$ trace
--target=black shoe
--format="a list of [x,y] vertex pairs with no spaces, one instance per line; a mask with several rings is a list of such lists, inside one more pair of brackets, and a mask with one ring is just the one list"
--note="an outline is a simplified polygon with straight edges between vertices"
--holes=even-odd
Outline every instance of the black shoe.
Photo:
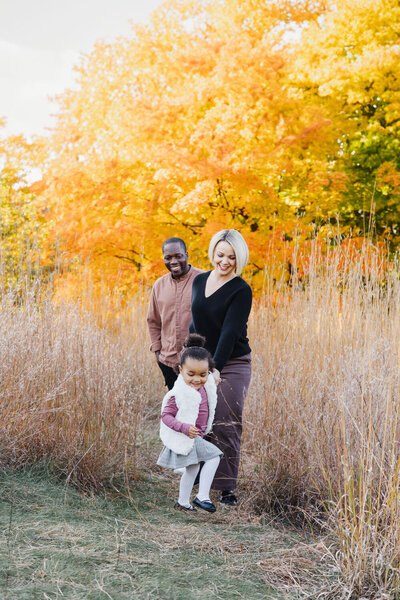
[[233,490],[225,490],[221,492],[220,503],[230,506],[236,506],[238,502]]
[[190,505],[189,507],[184,506],[180,504],[178,503],[180,502],[175,502],[174,507],[174,508],[185,511],[192,511],[197,512],[197,510],[194,506]]
[[212,513],[216,511],[216,508],[214,504],[210,501],[206,500],[207,501],[202,501],[195,497],[193,501],[193,505],[194,504],[200,508],[208,512],[212,512]]

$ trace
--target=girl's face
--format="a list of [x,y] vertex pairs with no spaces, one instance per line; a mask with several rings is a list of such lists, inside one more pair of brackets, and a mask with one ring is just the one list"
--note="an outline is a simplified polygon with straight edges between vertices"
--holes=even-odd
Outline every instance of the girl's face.
[[236,256],[234,251],[232,247],[228,242],[224,241],[219,241],[215,248],[213,260],[215,269],[219,275],[228,278],[235,274],[236,264]]
[[208,376],[209,366],[207,360],[200,360],[189,357],[187,357],[184,363],[180,367],[179,365],[179,370],[186,384],[193,387],[197,390],[206,383]]

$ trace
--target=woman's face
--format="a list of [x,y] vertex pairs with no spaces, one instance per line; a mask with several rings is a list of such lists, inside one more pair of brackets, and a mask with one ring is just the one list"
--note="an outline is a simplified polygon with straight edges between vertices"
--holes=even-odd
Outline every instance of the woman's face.
[[226,277],[230,277],[235,274],[236,264],[236,256],[234,251],[232,247],[228,242],[224,241],[220,241],[216,246],[214,252],[213,262],[215,267],[216,272],[221,276]]
[[209,366],[207,360],[199,360],[191,357],[187,357],[184,363],[180,367],[179,365],[179,370],[186,384],[193,387],[197,390],[206,383],[208,376]]

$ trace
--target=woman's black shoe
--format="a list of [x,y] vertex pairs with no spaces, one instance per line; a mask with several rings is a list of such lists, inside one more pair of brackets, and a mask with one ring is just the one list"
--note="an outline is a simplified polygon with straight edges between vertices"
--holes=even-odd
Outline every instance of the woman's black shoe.
[[214,504],[210,501],[206,500],[207,501],[202,501],[195,497],[193,501],[193,504],[202,509],[208,512],[215,512],[216,508]]
[[238,502],[233,490],[225,490],[221,492],[220,503],[230,506],[236,506]]

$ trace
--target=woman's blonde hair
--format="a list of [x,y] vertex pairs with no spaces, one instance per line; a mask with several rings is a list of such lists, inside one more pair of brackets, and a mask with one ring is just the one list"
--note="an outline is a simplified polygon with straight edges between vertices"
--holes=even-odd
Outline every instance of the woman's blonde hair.
[[208,252],[211,263],[214,264],[214,255],[217,244],[222,241],[225,241],[231,245],[235,253],[236,261],[236,266],[235,271],[236,275],[240,275],[245,266],[247,265],[249,257],[249,249],[242,235],[236,229],[226,229],[220,231],[213,236],[210,242]]

